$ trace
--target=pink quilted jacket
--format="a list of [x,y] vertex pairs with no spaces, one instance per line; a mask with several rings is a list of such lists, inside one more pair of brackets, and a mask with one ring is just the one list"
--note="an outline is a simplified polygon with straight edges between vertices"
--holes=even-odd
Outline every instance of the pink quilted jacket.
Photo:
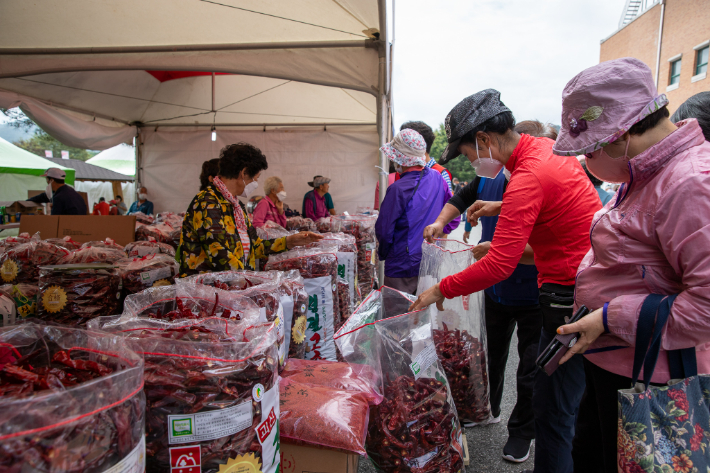
[[630,161],[631,181],[594,217],[590,233],[592,247],[583,260],[577,273],[575,301],[592,309],[602,308],[608,301],[606,325],[610,333],[601,336],[588,350],[586,357],[600,368],[631,378],[637,322],[641,305],[648,294],[679,295],[675,301],[663,337],[662,348],[652,381],[662,383],[669,381],[668,360],[664,350],[696,347],[699,373],[710,373],[710,143],[706,142],[696,119],[691,119],[678,123],[679,129]]

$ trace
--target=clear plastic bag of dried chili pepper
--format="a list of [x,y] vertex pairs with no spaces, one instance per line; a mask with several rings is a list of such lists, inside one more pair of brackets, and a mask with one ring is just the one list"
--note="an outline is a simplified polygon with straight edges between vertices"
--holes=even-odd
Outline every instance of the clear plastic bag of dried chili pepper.
[[323,359],[331,361],[337,361],[337,352],[333,339],[335,328],[341,326],[337,280],[337,258],[334,252],[330,249],[311,248],[305,249],[296,248],[270,257],[265,269],[283,271],[298,270],[303,278],[306,291],[308,295],[306,337],[306,359]]
[[112,264],[126,257],[124,250],[108,246],[86,246],[70,253],[61,260],[61,264],[86,264],[95,263]]
[[336,247],[336,254],[338,262],[338,283],[339,301],[341,312],[341,323],[345,321],[352,313],[359,302],[357,286],[358,279],[357,266],[357,255],[358,251],[355,237],[349,234],[338,232],[331,232],[329,233],[323,233],[324,238],[317,242],[311,244],[307,247],[321,248]]
[[299,217],[288,217],[286,227],[287,230],[296,231],[317,231],[316,224],[312,219],[304,217]]
[[156,287],[170,285],[174,284],[179,268],[177,263],[173,257],[165,254],[151,254],[143,257],[127,258],[121,259],[115,263],[122,278],[123,288],[124,294],[134,294],[151,287]]
[[290,340],[288,347],[288,358],[295,359],[305,359],[306,355],[306,337],[307,317],[308,295],[305,288],[305,283],[303,278],[298,270],[292,270],[288,271],[266,271],[262,273],[272,273],[281,275],[282,288],[291,300],[286,299],[282,300],[284,308],[286,323],[286,332],[289,334]]
[[73,240],[70,236],[66,236],[62,238],[50,238],[43,240],[56,245],[64,248],[71,251],[77,250],[81,248],[82,244]]
[[354,236],[356,240],[357,250],[357,267],[358,289],[359,293],[362,298],[366,297],[378,282],[377,279],[377,241],[375,233],[375,224],[377,219],[377,215],[366,215],[346,216],[333,216],[332,232],[342,232]]
[[0,294],[4,295],[12,300],[15,306],[18,318],[20,320],[36,315],[36,308],[37,294],[39,290],[38,286],[36,285],[20,283],[14,285],[8,284],[0,286]]
[[113,249],[124,250],[124,246],[120,245],[110,238],[107,238],[103,240],[90,241],[86,242],[81,245],[81,248],[87,248],[91,247],[96,248],[109,248]]
[[281,378],[280,383],[280,437],[286,443],[332,449],[348,453],[355,453],[366,456],[365,443],[368,425],[369,405],[368,399],[364,394],[331,387],[301,383],[289,378]]
[[153,254],[165,254],[174,257],[175,255],[175,249],[169,244],[156,241],[135,241],[127,244],[124,249],[125,253],[130,257],[141,257]]
[[85,326],[86,322],[95,317],[110,315],[117,313],[121,292],[121,277],[115,266],[105,264],[96,263],[92,264],[65,264],[40,267],[39,290],[37,297],[37,317],[45,321],[75,326]]
[[428,473],[441,472],[458,472],[463,470],[463,454],[462,433],[456,409],[444,369],[438,359],[432,332],[431,314],[428,310],[406,312],[414,297],[384,286],[380,291],[372,291],[336,335],[336,342],[348,363],[370,366],[379,378],[372,381],[385,400],[371,409],[368,431],[367,450],[368,456],[379,471]]
[[152,224],[142,225],[136,228],[135,235],[135,239],[139,241],[149,241],[153,240],[171,245],[173,245],[173,239],[172,234],[176,228],[166,222]]
[[277,329],[277,335],[279,351],[279,363],[281,370],[285,364],[290,337],[286,337],[285,313],[283,303],[286,303],[289,296],[282,290],[281,277],[280,273],[271,273],[259,272],[244,270],[246,271],[227,271],[199,274],[177,279],[178,285],[187,283],[200,284],[219,288],[228,291],[233,291],[242,296],[251,299],[260,309],[260,322],[275,322]]
[[[482,291],[476,293],[451,299],[446,299],[443,304],[445,311],[439,312],[434,305],[430,306],[434,323],[434,339],[438,355],[450,382],[459,415],[463,423],[485,423],[491,415],[487,366],[487,351],[484,304],[484,295]],[[446,277],[460,272],[475,262],[470,246],[454,240],[444,239],[433,243],[423,241],[418,293],[429,288]]]
[[216,288],[199,284],[185,283],[178,285],[152,287],[138,293],[127,296],[124,302],[124,309],[122,315],[126,317],[144,317],[171,321],[182,319],[200,319],[215,317],[254,324],[258,323],[260,316],[260,309],[253,301],[234,292],[226,291]]
[[95,473],[109,471],[145,471],[145,396],[143,390],[143,358],[128,348],[122,336],[65,327],[27,323],[0,329],[0,472]]
[[261,227],[257,228],[257,234],[260,238],[265,240],[278,238],[288,236],[298,232],[290,230],[288,230],[285,228],[272,221],[268,221]]
[[66,249],[45,241],[40,240],[38,232],[28,242],[15,245],[8,247],[4,252],[0,253],[0,283],[9,284],[27,283],[32,284],[36,284],[39,277],[39,266],[51,264],[56,264],[62,261],[71,252]]
[[192,453],[192,457],[204,473],[215,473],[239,466],[269,473],[276,473],[280,465],[278,424],[279,412],[278,362],[274,324],[251,325],[219,318],[171,321],[137,318],[107,317],[92,322],[91,328],[124,334],[128,344],[145,357],[146,433],[147,472],[169,473],[179,455]]

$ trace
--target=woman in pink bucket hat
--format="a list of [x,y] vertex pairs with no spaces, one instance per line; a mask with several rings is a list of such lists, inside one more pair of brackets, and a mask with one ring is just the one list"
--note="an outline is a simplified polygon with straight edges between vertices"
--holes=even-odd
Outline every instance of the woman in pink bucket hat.
[[[573,449],[575,472],[600,471],[636,471],[634,462],[648,453],[642,452],[632,459],[622,451],[617,460],[618,409],[617,390],[630,388],[638,319],[642,304],[650,294],[677,295],[663,333],[660,355],[651,382],[665,384],[671,378],[667,350],[695,348],[698,373],[710,373],[710,145],[705,141],[697,120],[690,119],[674,124],[669,120],[668,99],[657,92],[650,69],[640,61],[630,57],[602,63],[580,73],[569,82],[563,92],[562,128],[553,149],[557,155],[585,155],[587,169],[601,180],[622,184],[617,194],[594,218],[590,232],[591,248],[578,269],[574,304],[587,306],[592,312],[578,322],[560,327],[558,333],[580,333],[579,340],[560,363],[577,353],[584,353],[587,388],[580,407]],[[644,449],[654,448],[652,438],[645,440]]]

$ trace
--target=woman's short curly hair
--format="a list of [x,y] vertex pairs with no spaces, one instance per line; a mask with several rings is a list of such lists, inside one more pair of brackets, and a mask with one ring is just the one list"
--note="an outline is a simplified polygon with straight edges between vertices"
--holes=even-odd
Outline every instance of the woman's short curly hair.
[[219,161],[219,176],[229,179],[237,179],[243,169],[248,177],[253,177],[269,167],[265,155],[256,147],[247,143],[242,142],[225,146],[220,152]]
[[282,183],[282,181],[279,177],[275,176],[271,176],[265,180],[263,187],[265,195],[269,195],[273,191],[279,188]]

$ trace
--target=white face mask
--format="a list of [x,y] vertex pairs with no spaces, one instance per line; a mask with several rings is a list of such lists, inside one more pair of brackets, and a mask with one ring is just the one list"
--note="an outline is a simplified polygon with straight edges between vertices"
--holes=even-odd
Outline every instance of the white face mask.
[[287,193],[285,191],[281,191],[276,194],[279,200],[283,202],[287,197]]
[[50,199],[52,198],[52,193],[53,193],[51,185],[51,183],[48,183],[46,187],[45,192],[46,196]]
[[241,197],[247,198],[248,199],[253,192],[258,188],[258,183],[257,181],[253,181],[248,184],[247,185],[243,177],[243,182],[245,183],[245,187],[241,195]]
[[139,193],[139,200],[146,200],[147,198],[147,194],[145,193]]
[[498,161],[493,159],[491,150],[489,146],[489,158],[480,158],[478,151],[478,145],[476,142],[476,149],[477,157],[476,161],[472,162],[471,165],[478,176],[494,179],[504,167],[504,165]]
[[396,163],[394,163],[394,168],[397,173],[401,174],[403,171],[403,170],[402,166]]

